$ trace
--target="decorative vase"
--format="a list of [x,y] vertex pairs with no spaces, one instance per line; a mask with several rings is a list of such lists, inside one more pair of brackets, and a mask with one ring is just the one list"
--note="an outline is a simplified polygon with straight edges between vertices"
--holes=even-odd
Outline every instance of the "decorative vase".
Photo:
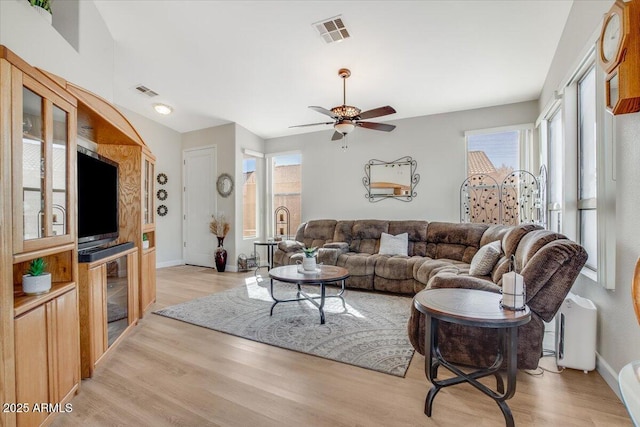
[[226,267],[227,257],[227,251],[224,249],[223,244],[224,237],[218,237],[218,247],[215,252],[215,260],[216,268],[218,272],[224,272]]
[[303,268],[306,271],[315,271],[316,269],[316,261],[315,257],[305,257],[302,262]]
[[48,292],[51,288],[51,273],[44,273],[37,276],[33,276],[29,274],[23,276],[23,280],[22,284],[23,292],[28,295],[35,295],[42,294]]

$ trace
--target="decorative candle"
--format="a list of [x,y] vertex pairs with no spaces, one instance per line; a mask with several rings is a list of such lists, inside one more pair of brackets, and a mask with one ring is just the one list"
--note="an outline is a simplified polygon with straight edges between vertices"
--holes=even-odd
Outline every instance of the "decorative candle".
[[524,308],[524,283],[523,276],[512,271],[503,275],[502,284],[503,299],[502,303],[505,307],[519,309]]
[[280,231],[279,233],[280,235],[284,235],[284,228],[280,228],[279,231]]
[[282,221],[280,222],[284,221],[284,214],[281,212],[279,215],[279,221]]

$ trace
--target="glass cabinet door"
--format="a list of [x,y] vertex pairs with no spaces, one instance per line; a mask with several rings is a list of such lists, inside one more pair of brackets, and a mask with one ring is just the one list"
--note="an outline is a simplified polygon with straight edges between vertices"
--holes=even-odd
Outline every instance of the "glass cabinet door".
[[[22,125],[22,137],[15,140],[18,157],[22,159],[22,170],[17,172],[18,176],[14,176],[15,184],[14,203],[22,207],[21,215],[16,211],[14,236],[25,243],[17,245],[18,252],[35,249],[61,243],[59,236],[64,236],[64,242],[73,241],[72,231],[69,223],[71,218],[69,210],[71,197],[68,191],[72,182],[70,168],[71,155],[70,150],[73,140],[69,130],[75,108],[65,100],[36,85],[32,86],[25,80],[17,113]],[[50,239],[45,242],[35,242],[39,239]]]
[[147,158],[143,157],[143,193],[143,224],[146,225],[155,223],[154,222],[154,163]]

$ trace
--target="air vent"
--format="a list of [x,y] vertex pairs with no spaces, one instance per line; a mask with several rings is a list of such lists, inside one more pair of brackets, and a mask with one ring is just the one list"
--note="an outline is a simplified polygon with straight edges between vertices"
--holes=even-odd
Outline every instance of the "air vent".
[[149,97],[153,97],[158,96],[158,93],[152,90],[145,86],[140,84],[135,87],[135,91],[136,90],[140,93],[148,96]]
[[350,37],[350,35],[340,15],[312,24],[326,43],[338,42]]

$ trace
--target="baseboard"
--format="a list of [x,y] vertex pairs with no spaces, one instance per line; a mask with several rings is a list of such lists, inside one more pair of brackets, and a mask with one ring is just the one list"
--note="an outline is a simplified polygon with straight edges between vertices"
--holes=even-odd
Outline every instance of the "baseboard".
[[596,352],[596,368],[598,372],[602,377],[605,381],[615,393],[620,400],[622,400],[619,389],[618,376],[617,372],[614,370],[598,352]]
[[162,262],[156,263],[156,268],[162,268],[175,266],[184,265],[184,260],[180,259],[181,260],[175,260]]

